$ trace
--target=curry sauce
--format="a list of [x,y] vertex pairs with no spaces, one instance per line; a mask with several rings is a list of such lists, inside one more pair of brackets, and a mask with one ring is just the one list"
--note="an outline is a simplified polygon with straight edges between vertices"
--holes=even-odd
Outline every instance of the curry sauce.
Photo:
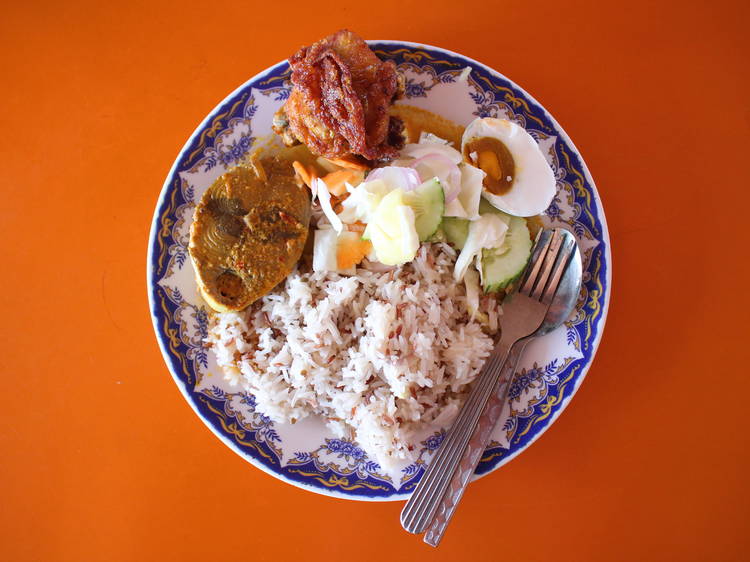
[[239,166],[220,176],[206,192],[197,207],[191,228],[189,250],[201,293],[210,306],[220,312],[241,310],[270,291],[290,273],[299,259],[306,242],[310,217],[310,199],[308,189],[297,186],[290,160],[277,156],[254,159],[249,166]]

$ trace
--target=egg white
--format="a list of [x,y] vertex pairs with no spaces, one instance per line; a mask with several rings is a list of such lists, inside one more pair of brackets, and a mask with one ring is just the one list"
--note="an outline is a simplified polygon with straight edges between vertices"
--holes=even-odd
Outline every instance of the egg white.
[[534,138],[520,126],[508,120],[493,118],[478,118],[468,125],[462,137],[462,154],[465,146],[474,139],[487,137],[497,139],[506,146],[513,158],[515,166],[514,175],[510,189],[502,195],[495,195],[483,189],[483,197],[495,207],[511,215],[525,217],[537,215],[545,211],[556,194],[556,184],[553,172]]

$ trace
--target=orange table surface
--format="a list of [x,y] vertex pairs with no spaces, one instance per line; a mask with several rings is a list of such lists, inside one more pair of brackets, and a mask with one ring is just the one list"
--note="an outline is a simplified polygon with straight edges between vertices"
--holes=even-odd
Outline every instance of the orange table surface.
[[[731,561],[749,559],[748,335],[748,248],[750,93],[747,2],[434,2],[408,0],[330,5],[296,2],[4,2],[0,19],[0,248],[2,279],[0,450],[0,561],[299,560]],[[540,101],[566,129],[585,158],[601,194],[613,242],[613,292],[603,342],[585,382],[567,410],[540,440],[507,466],[470,486],[441,546],[436,551],[399,527],[400,502],[366,503],[329,498],[297,489],[253,468],[214,437],[181,397],[161,357],[151,325],[145,282],[147,241],[152,214],[163,181],[182,144],[216,103],[252,75],[341,26],[373,39],[401,39],[441,46],[477,59],[511,77]]]

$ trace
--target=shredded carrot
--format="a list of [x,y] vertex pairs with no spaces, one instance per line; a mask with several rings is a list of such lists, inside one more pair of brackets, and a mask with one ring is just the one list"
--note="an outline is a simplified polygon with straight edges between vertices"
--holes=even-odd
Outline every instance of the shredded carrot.
[[344,168],[363,171],[371,169],[370,167],[360,161],[357,161],[353,159],[341,158],[328,158],[327,160],[333,164]]
[[357,239],[350,242],[340,243],[337,249],[337,265],[338,269],[348,269],[360,263],[364,257],[368,255],[372,249],[370,241]]
[[314,169],[305,167],[305,165],[298,161],[294,161],[292,165],[295,171],[302,180],[308,187],[312,188],[312,180],[317,177],[317,175]]
[[317,165],[327,172],[334,172],[340,169],[340,167],[335,165],[328,160],[323,157],[318,157],[316,160]]
[[359,173],[355,170],[348,170],[344,169],[339,171],[331,172],[322,178],[328,188],[329,192],[337,196],[343,195],[346,191],[345,183],[350,181]]
[[363,233],[366,227],[365,223],[358,221],[353,222],[355,223],[347,224],[347,228],[349,231]]

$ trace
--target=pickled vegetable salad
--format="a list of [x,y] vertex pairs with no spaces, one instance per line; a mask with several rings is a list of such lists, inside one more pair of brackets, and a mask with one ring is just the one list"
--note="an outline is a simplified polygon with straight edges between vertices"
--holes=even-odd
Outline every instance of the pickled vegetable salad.
[[497,209],[482,199],[485,171],[462,160],[461,153],[444,140],[431,134],[423,133],[418,143],[406,145],[393,165],[375,169],[358,185],[345,182],[347,196],[335,212],[331,204],[331,195],[325,181],[319,178],[312,180],[313,198],[317,197],[326,220],[319,220],[314,237],[313,270],[354,274],[357,266],[364,258],[390,266],[396,266],[414,260],[421,242],[446,241],[461,250],[455,265],[454,277],[457,282],[464,281],[478,297],[479,282],[486,292],[497,291],[508,285],[524,267],[529,256],[531,241],[525,219],[511,216]]

